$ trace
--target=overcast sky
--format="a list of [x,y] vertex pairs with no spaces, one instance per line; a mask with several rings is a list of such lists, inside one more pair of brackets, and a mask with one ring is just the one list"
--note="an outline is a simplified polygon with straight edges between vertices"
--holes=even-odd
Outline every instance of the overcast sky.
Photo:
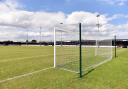
[[0,0],[0,40],[25,40],[26,38],[27,32],[29,32],[29,38],[31,39],[35,39],[39,40],[40,39],[39,34],[40,28],[41,26],[42,35],[42,39],[46,39],[51,40],[53,33],[53,27],[60,23],[69,24],[77,24],[80,22],[85,25],[87,25],[86,28],[87,29],[83,28],[83,29],[92,31],[92,28],[95,32],[96,29],[97,19],[96,15],[100,14],[99,21],[100,25],[101,23],[100,31],[104,31],[106,35],[115,35],[115,34],[119,36],[119,38],[128,38],[128,20],[127,22],[128,16],[128,0]]

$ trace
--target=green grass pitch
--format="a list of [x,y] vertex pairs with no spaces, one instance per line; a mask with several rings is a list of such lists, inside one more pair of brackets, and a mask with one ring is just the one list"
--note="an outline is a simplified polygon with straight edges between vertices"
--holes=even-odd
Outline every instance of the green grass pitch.
[[[106,63],[96,68],[92,71],[84,76],[83,78],[79,78],[79,74],[67,71],[57,68],[55,69],[50,67],[53,67],[53,47],[51,46],[40,46],[42,47],[36,46],[1,46],[0,49],[0,85],[0,89],[128,89],[128,54],[127,56],[128,49],[119,48],[117,49],[117,53],[118,57],[117,58],[113,58],[112,61]],[[31,74],[27,76],[22,76],[23,75],[24,75],[25,74]],[[46,68],[51,68],[46,70],[41,70]],[[21,76],[21,77],[14,78],[17,76]],[[8,81],[1,82],[1,81],[6,80]],[[37,71],[39,72],[34,72]]]

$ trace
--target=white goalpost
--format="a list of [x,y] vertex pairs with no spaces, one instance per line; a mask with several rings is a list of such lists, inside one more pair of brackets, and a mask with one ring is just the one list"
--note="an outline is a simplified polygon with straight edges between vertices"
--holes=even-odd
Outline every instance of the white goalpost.
[[54,26],[54,69],[56,66],[56,28]]

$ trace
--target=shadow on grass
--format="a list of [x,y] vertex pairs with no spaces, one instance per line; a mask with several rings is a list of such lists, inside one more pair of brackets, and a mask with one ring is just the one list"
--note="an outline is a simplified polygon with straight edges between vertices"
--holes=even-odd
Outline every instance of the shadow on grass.
[[86,76],[95,70],[95,68],[89,70],[84,74],[82,75],[85,76]]
[[[82,77],[85,77],[86,76],[95,70],[95,68],[93,68],[89,70],[82,74]],[[83,72],[84,72],[84,71],[83,70]]]
[[82,77],[86,76],[95,70],[95,68],[93,68],[89,70],[84,74],[83,73]]
[[[79,76],[79,78],[81,78],[86,77],[86,76],[95,70],[95,68],[93,68],[87,71],[86,72],[84,71],[82,71],[86,73],[84,73],[83,72],[82,77]],[[79,73],[77,74],[81,75]]]

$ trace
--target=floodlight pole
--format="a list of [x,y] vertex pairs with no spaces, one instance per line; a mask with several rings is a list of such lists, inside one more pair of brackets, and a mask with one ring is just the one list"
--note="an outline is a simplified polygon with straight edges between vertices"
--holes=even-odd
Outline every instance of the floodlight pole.
[[[98,33],[100,30],[100,26],[99,19],[100,15],[95,16],[97,17],[97,23]],[[96,47],[97,45],[99,49],[98,41],[97,43],[98,40],[96,40]]]
[[98,31],[100,31],[100,26],[99,19],[100,15],[95,16],[97,17],[97,23]]
[[[61,47],[63,45],[62,38],[62,30],[61,33]],[[64,23],[59,23],[62,24]]]
[[116,50],[116,34],[114,37],[114,41],[115,53],[115,59],[117,57]]
[[42,28],[40,26],[40,47],[41,45],[41,40],[42,36],[41,31]]
[[62,30],[61,33],[61,47],[63,43],[62,42]]
[[82,78],[82,45],[81,32],[81,23],[79,23],[79,55],[80,59],[79,66],[80,74],[80,78]]
[[28,47],[28,28],[27,31],[27,39],[26,44]]

